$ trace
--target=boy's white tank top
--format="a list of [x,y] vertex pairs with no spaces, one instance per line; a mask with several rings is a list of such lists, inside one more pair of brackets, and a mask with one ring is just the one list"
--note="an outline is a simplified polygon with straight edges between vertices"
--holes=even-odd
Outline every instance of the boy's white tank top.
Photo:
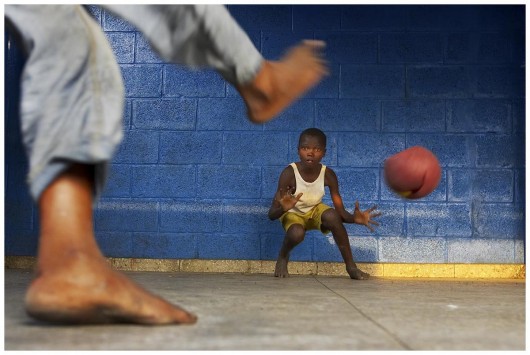
[[306,182],[301,176],[295,163],[290,163],[294,171],[296,182],[296,189],[295,196],[302,192],[303,194],[299,201],[296,203],[295,207],[287,212],[293,212],[301,214],[307,213],[309,211],[315,206],[321,202],[325,193],[324,184],[326,166],[322,164],[320,173],[317,179],[313,182]]

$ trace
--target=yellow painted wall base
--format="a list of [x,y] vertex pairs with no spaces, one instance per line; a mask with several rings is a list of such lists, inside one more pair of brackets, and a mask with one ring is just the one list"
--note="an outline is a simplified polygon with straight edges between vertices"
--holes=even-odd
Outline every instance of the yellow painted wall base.
[[[387,278],[443,278],[466,279],[525,279],[525,264],[418,264],[396,263],[357,263],[358,267],[374,277]],[[274,273],[275,261],[243,260],[212,260],[190,259],[152,259],[130,258],[108,258],[109,263],[116,269],[124,271],[190,272],[231,273],[255,273],[270,274]],[[289,262],[289,274],[297,275],[348,276],[343,263],[329,262],[294,262]],[[35,267],[36,257],[12,256],[5,256],[5,268],[12,269],[31,269]]]

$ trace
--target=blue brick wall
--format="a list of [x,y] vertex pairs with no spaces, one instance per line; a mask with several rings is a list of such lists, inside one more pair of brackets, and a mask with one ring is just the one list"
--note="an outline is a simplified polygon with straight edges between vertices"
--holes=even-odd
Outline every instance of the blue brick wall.
[[[383,214],[375,234],[358,225],[346,225],[356,260],[365,262],[460,263],[524,263],[525,223],[525,6],[378,5],[304,6],[271,5],[235,6],[228,8],[266,58],[277,59],[286,48],[305,38],[324,39],[332,75],[270,123],[258,127],[246,121],[244,105],[234,89],[211,70],[193,71],[163,62],[150,48],[143,36],[131,25],[94,6],[89,9],[105,31],[120,65],[126,88],[124,124],[125,138],[112,162],[110,180],[95,209],[95,226],[98,242],[106,255],[117,257],[275,260],[284,234],[278,221],[270,222],[266,215],[282,168],[298,158],[296,148],[299,131],[316,125],[328,134],[328,150],[324,162],[337,172],[345,203],[351,210],[358,199],[364,209],[376,203]],[[18,77],[24,60],[14,46],[6,50],[6,78],[5,249],[7,255],[34,255],[37,247],[38,213],[30,199],[24,181],[26,164],[17,121]],[[439,157],[443,170],[441,185],[429,196],[418,201],[404,201],[393,194],[384,183],[382,169],[384,158],[413,145],[424,145]],[[332,237],[310,232],[292,255],[292,260],[315,261],[342,261]]]

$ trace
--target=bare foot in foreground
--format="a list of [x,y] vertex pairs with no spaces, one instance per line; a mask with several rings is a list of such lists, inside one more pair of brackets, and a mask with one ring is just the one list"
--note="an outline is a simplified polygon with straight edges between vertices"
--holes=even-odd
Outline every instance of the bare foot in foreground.
[[237,87],[247,107],[249,119],[255,123],[265,123],[276,116],[294,101],[318,83],[328,72],[327,66],[319,53],[326,44],[321,41],[312,41],[306,40],[286,53],[279,61],[264,61],[257,75],[252,82]]
[[196,323],[197,317],[155,295],[151,294],[133,282],[123,274],[112,269],[103,258],[74,254],[70,259],[61,261],[65,267],[51,272],[39,273],[28,289],[25,300],[26,310],[29,315],[45,322],[88,324],[113,323],[126,323],[149,324]]
[[274,276],[276,277],[280,277],[284,278],[289,277],[288,268],[287,269],[288,259],[279,257],[276,264]]
[[367,273],[366,273],[355,267],[347,267],[346,269],[351,279],[362,280],[364,280],[369,279],[370,275]]

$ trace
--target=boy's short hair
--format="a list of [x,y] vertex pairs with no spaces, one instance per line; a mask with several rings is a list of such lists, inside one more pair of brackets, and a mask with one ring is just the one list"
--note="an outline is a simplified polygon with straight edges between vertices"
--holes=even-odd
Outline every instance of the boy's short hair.
[[299,139],[299,146],[301,141],[304,136],[309,136],[316,137],[325,148],[327,143],[327,138],[324,132],[317,128],[309,128],[301,132]]

